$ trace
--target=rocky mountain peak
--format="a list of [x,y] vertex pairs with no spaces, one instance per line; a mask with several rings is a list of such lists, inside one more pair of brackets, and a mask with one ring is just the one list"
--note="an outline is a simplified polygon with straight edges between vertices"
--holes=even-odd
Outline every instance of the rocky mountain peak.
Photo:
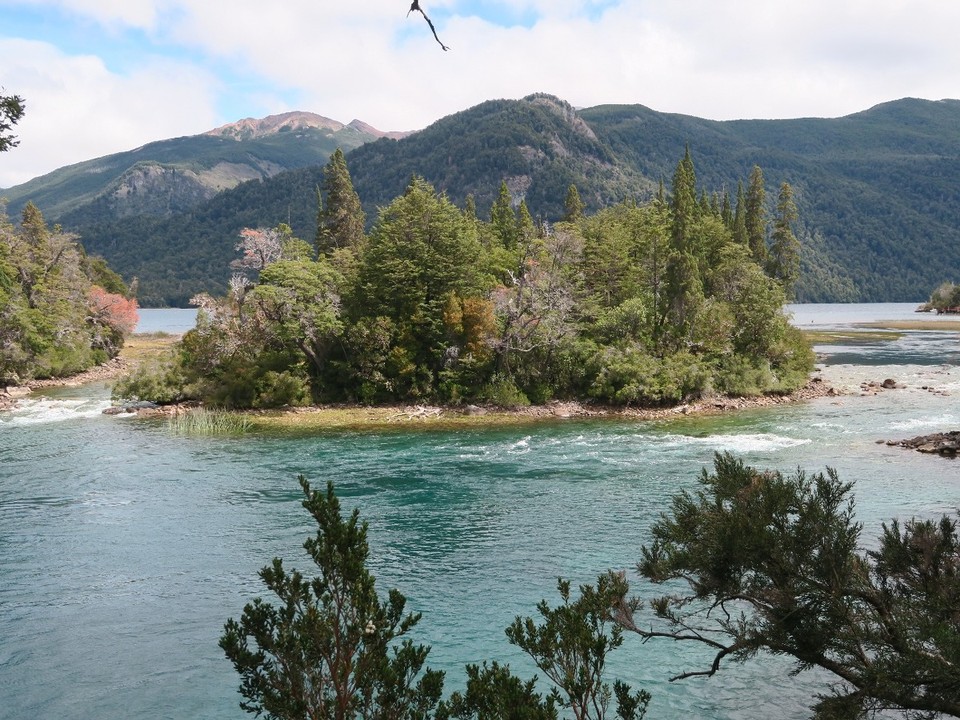
[[312,113],[300,111],[295,111],[270,116],[260,119],[248,118],[224,125],[206,133],[208,135],[244,140],[258,138],[284,132],[294,131],[312,128],[329,130],[335,132],[341,130],[346,127],[343,123]]

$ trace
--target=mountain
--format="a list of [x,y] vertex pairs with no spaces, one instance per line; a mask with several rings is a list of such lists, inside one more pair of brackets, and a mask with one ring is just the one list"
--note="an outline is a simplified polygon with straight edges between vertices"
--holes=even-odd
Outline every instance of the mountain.
[[244,119],[198,135],[153,142],[142,147],[65,167],[1,192],[8,200],[8,212],[16,215],[27,201],[33,201],[46,216],[82,229],[89,223],[138,216],[170,216],[184,212],[245,181],[267,178],[287,170],[326,162],[337,147],[348,150],[384,136],[402,136],[402,133],[383,133],[357,120],[348,125],[308,112],[291,112],[260,119]]
[[[412,175],[422,176],[459,205],[472,194],[480,216],[485,217],[502,181],[506,181],[516,203],[523,197],[534,216],[553,221],[561,215],[567,187],[575,183],[588,211],[626,199],[648,199],[662,178],[668,186],[677,163],[689,145],[702,190],[736,193],[737,181],[745,181],[754,165],[763,168],[771,208],[781,182],[790,182],[801,214],[802,264],[797,298],[802,301],[920,301],[942,280],[960,277],[960,101],[902,99],[837,119],[715,121],[655,111],[641,105],[605,105],[577,110],[559,98],[538,94],[519,100],[492,100],[442,119],[425,129],[401,138],[371,131],[356,121],[347,126],[298,129],[298,112],[285,121],[242,121],[204,136],[179,139],[181,152],[195,146],[198,157],[206,141],[243,147],[245,143],[279,142],[286,136],[307,133],[355,133],[369,140],[348,152],[347,163],[371,224],[379,208],[401,193]],[[298,236],[311,240],[315,231],[316,193],[329,152],[288,171],[266,173],[182,209],[172,171],[158,193],[143,179],[135,192],[140,206],[102,190],[85,192],[48,184],[46,197],[32,196],[48,218],[80,233],[89,252],[101,254],[126,278],[139,277],[141,304],[182,304],[198,290],[223,291],[238,232],[245,226],[291,225]],[[289,130],[258,136],[269,123]],[[32,197],[20,185],[18,197]]]

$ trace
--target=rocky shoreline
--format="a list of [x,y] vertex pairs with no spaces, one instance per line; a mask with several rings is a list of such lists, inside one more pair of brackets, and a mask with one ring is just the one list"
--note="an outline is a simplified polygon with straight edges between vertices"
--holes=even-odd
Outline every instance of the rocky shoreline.
[[[789,394],[752,397],[735,397],[715,395],[675,406],[662,408],[626,407],[612,407],[576,401],[556,401],[543,405],[508,409],[474,405],[460,407],[422,406],[397,406],[394,417],[398,420],[421,420],[462,415],[508,414],[532,419],[543,418],[586,418],[619,417],[639,419],[657,419],[673,417],[677,415],[707,415],[747,409],[767,407],[828,396],[842,395],[818,376],[813,376],[805,386]],[[18,400],[41,388],[75,386],[93,382],[109,381],[120,376],[129,369],[129,363],[120,356],[102,365],[71,377],[30,381],[22,386],[0,387],[0,411],[11,410],[16,406]],[[182,406],[157,406],[151,403],[132,403],[127,406],[107,409],[108,414],[135,412],[145,416],[182,413],[197,405],[192,403]],[[296,408],[294,412],[310,412],[311,408]]]

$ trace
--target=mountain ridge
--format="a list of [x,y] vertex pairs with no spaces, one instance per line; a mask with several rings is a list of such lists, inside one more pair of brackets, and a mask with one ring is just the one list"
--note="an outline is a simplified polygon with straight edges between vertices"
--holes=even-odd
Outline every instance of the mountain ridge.
[[[803,244],[798,299],[805,301],[923,300],[941,280],[960,277],[960,100],[899,99],[839,118],[717,121],[654,110],[642,105],[611,104],[579,109],[552,95],[538,93],[519,100],[491,100],[443,118],[423,129],[398,139],[366,132],[366,142],[344,149],[353,181],[371,223],[378,210],[402,192],[412,176],[421,176],[459,205],[472,195],[479,216],[485,219],[501,182],[506,182],[515,203],[524,200],[535,217],[550,221],[562,216],[566,188],[575,183],[589,212],[622,200],[645,201],[671,176],[686,147],[692,149],[700,190],[736,193],[737,181],[745,181],[754,165],[763,168],[770,205],[781,182],[790,182],[800,209]],[[274,173],[259,167],[254,177],[197,202],[187,210],[177,209],[176,185],[161,177],[155,187],[141,168],[136,191],[126,191],[144,204],[126,215],[110,204],[110,194],[76,200],[64,211],[51,213],[39,203],[46,216],[79,233],[90,252],[104,255],[126,278],[139,277],[143,304],[182,304],[198,290],[222,291],[238,233],[243,226],[290,224],[300,237],[314,237],[317,188],[323,181],[322,165],[329,159],[316,152],[312,161]],[[226,137],[184,138],[197,146],[192,171],[216,176],[237,171],[233,166],[214,163],[203,143],[239,145]],[[249,142],[278,142],[307,133],[359,137],[364,125],[356,121],[339,130],[298,127]],[[273,120],[278,129],[292,124]]]

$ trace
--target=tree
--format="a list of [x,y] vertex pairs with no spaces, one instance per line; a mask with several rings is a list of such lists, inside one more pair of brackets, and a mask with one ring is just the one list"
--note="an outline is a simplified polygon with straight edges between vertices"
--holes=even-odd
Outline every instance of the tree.
[[766,199],[763,173],[759,166],[754,166],[751,172],[747,188],[744,218],[748,244],[755,261],[764,266],[767,256],[766,233]]
[[499,240],[502,246],[510,250],[515,249],[517,242],[517,217],[512,204],[511,194],[505,180],[500,183],[498,195],[491,208],[491,217],[490,221],[494,234]]
[[[322,194],[326,199],[326,203],[318,210],[318,225],[316,239],[317,255],[330,255],[338,248],[349,249],[355,252],[363,245],[364,239],[365,217],[359,197],[354,189],[343,152],[339,147],[331,157],[330,161],[323,169],[324,178],[322,186]],[[318,201],[323,199],[318,192]]]
[[728,454],[715,456],[713,475],[703,471],[699,490],[674,496],[670,512],[653,526],[653,545],[642,548],[641,575],[654,583],[684,583],[688,589],[650,601],[657,625],[638,622],[636,614],[644,604],[636,599],[621,601],[615,613],[623,626],[646,639],[659,638],[698,643],[710,649],[713,658],[705,667],[680,673],[675,679],[715,675],[727,659],[742,662],[765,652],[794,658],[797,672],[819,667],[837,679],[830,694],[821,695],[814,711],[817,718],[860,718],[879,710],[898,710],[913,718],[960,717],[960,541],[955,520],[895,522],[883,528],[878,551],[859,551],[861,525],[855,522],[851,483],[842,483],[832,470],[809,477],[801,471],[788,477],[776,472],[754,470]]
[[[19,145],[19,140],[9,132],[23,117],[25,110],[25,104],[22,97],[15,95],[6,96],[0,93],[0,152],[4,152]],[[0,88],[1,93],[4,89]]]
[[261,228],[256,229],[244,228],[239,233],[240,239],[234,248],[243,255],[231,263],[231,267],[258,272],[280,259],[282,255],[282,236],[279,230],[275,229]]
[[381,210],[359,273],[358,294],[353,303],[356,316],[390,318],[395,329],[392,377],[398,394],[432,394],[435,377],[449,364],[447,329],[444,324],[444,312],[452,294],[460,298],[481,297],[489,289],[490,279],[483,274],[483,253],[474,225],[444,196],[436,193],[432,186],[421,178],[414,178],[403,195]]
[[288,572],[279,558],[260,571],[260,577],[279,602],[276,606],[257,598],[245,607],[240,622],[230,618],[218,643],[241,677],[241,706],[246,712],[280,720],[396,720],[428,718],[440,699],[444,673],[423,668],[430,649],[404,638],[421,618],[419,614],[405,612],[405,596],[393,588],[384,602],[376,592],[374,577],[366,567],[369,551],[366,522],[360,523],[357,509],[345,521],[331,482],[324,493],[312,490],[306,478],[298,478],[306,498],[301,502],[317,522],[317,534],[303,544],[320,573],[309,581],[295,570]]
[[563,220],[569,222],[575,222],[581,219],[584,213],[584,207],[577,188],[575,184],[570,184],[565,199]]
[[786,296],[792,299],[794,285],[798,277],[800,257],[800,244],[792,229],[798,218],[798,214],[791,186],[787,183],[783,183],[779,191],[768,264],[768,274],[781,282]]

